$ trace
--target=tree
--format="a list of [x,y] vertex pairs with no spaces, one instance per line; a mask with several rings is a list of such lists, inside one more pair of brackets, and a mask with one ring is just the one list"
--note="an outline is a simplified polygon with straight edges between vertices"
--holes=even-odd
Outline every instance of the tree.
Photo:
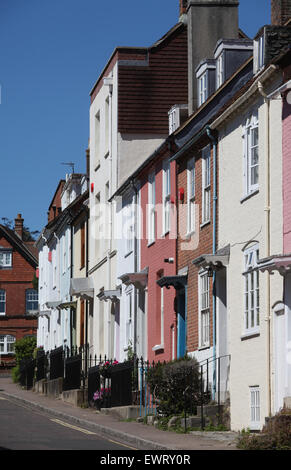
[[[37,230],[34,231],[31,231],[28,227],[24,226],[23,227],[23,240],[24,242],[35,241],[36,237],[41,232]],[[7,227],[12,230],[14,229],[13,222],[12,220],[7,218],[8,217],[2,217],[1,220],[3,221],[3,225],[6,227]]]

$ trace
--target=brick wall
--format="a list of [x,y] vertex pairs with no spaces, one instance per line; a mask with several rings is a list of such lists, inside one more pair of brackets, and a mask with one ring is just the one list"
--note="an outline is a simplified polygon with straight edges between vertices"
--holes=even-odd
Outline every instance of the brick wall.
[[[199,320],[198,273],[201,268],[193,265],[192,261],[203,254],[212,253],[212,236],[213,238],[212,209],[213,202],[211,197],[211,222],[203,227],[200,227],[202,219],[202,165],[201,150],[198,148],[190,150],[184,155],[178,166],[177,187],[177,192],[180,188],[184,188],[184,204],[187,204],[187,161],[195,155],[196,160],[195,167],[195,202],[199,207],[199,243],[196,249],[190,250],[183,249],[182,244],[186,243],[181,234],[181,227],[186,227],[186,221],[187,211],[182,209],[182,202],[179,202],[178,215],[179,213],[179,224],[177,266],[178,270],[188,266],[187,312],[187,351],[192,352],[197,350],[199,346]],[[210,299],[210,337],[212,346],[212,278],[209,278]],[[213,188],[213,162],[211,157],[211,188]],[[203,141],[201,148],[208,144],[208,141]]]
[[283,25],[290,17],[291,19],[291,0],[271,0],[271,21],[273,25]]
[[[6,293],[6,315],[0,315],[0,335],[13,335],[17,340],[27,335],[36,335],[37,325],[37,319],[25,314],[26,310],[25,293],[27,288],[33,288],[32,281],[35,269],[21,254],[20,252],[16,251],[6,238],[0,235],[0,246],[12,249],[12,269],[0,269],[0,289],[4,289]],[[2,355],[2,361],[11,359],[11,355],[7,357]]]

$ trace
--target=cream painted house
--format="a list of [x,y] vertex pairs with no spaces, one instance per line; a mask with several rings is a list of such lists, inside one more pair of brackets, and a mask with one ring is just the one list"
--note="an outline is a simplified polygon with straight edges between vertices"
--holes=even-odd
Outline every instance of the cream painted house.
[[[258,260],[267,257],[272,253],[282,253],[282,233],[282,143],[281,104],[279,100],[270,102],[263,97],[276,88],[283,78],[274,65],[270,65],[252,81],[243,94],[209,126],[218,132],[218,153],[219,157],[218,186],[219,190],[218,207],[219,220],[218,229],[218,250],[228,247],[228,257],[223,270],[217,271],[218,295],[217,310],[218,324],[223,325],[225,330],[224,339],[225,346],[231,356],[230,377],[230,399],[231,429],[236,431],[248,428],[254,430],[261,429],[267,417],[274,411],[273,375],[274,369],[272,349],[273,327],[273,306],[282,301],[283,289],[283,279],[278,273],[272,274],[258,272]],[[225,301],[220,303],[220,297],[224,297]],[[218,347],[223,347],[218,338]]]

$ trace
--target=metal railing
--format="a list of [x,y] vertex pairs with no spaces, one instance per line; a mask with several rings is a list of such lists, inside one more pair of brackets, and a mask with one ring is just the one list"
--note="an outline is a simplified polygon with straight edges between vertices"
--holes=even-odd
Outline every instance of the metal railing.
[[[154,382],[149,380],[149,374],[157,367],[167,363],[145,361],[142,357],[119,363],[115,360],[89,355],[89,345],[85,345],[79,348],[67,348],[60,347],[48,352],[38,351],[36,359],[27,359],[22,361],[20,365],[20,384],[31,389],[34,380],[38,381],[45,379],[53,380],[59,378],[63,378],[63,390],[87,389],[87,402],[89,406],[102,407],[107,408],[117,406],[135,405],[139,407],[139,416],[156,415],[160,412],[160,401],[161,389],[158,381]],[[230,363],[230,355],[207,359],[184,371],[180,378],[182,392],[184,404],[184,415],[186,424],[186,414],[195,415],[199,406],[201,421],[201,428],[204,429],[206,420],[205,408],[214,398],[218,408],[219,422],[222,422],[222,405],[227,395]]]

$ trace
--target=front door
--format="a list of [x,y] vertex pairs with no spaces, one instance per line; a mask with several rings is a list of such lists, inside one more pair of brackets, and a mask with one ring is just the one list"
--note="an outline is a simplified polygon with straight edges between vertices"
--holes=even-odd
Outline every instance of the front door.
[[185,357],[186,352],[186,339],[187,331],[186,308],[186,299],[187,287],[178,291],[177,292],[177,358]]

